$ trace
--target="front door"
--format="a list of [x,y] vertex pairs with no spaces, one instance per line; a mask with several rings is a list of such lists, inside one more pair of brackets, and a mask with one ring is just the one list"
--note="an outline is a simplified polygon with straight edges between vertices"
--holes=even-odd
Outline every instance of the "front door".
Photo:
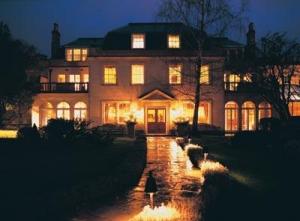
[[151,134],[165,134],[166,132],[166,109],[164,108],[151,108],[147,110],[147,125],[148,133]]

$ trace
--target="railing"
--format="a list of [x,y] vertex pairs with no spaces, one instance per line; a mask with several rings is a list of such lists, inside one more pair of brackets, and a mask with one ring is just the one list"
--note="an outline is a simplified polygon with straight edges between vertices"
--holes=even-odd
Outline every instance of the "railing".
[[43,93],[87,93],[89,88],[89,83],[60,83],[53,82],[49,83],[40,83],[40,92]]

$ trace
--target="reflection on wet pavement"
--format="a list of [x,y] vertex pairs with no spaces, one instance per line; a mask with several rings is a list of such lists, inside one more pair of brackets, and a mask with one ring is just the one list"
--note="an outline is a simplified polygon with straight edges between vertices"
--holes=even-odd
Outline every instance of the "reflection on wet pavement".
[[200,203],[199,198],[201,184],[200,179],[200,170],[192,169],[192,166],[187,157],[185,152],[178,146],[173,138],[157,137],[149,137],[147,140],[147,146],[148,150],[147,157],[147,165],[138,185],[125,196],[119,199],[114,203],[105,207],[101,208],[92,215],[85,218],[74,219],[74,221],[127,221],[143,210],[144,207],[149,204],[149,198],[144,192],[145,183],[146,181],[148,172],[152,170],[157,183],[158,191],[155,195],[155,203],[158,207],[162,202],[166,205],[170,204],[180,212],[181,216],[180,220],[185,220],[192,221],[200,219],[199,208]]

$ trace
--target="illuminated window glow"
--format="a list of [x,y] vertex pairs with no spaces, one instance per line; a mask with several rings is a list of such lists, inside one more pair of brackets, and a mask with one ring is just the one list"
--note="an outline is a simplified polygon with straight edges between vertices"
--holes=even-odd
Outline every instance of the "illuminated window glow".
[[172,84],[181,84],[181,71],[182,69],[181,65],[170,65],[169,68],[169,83]]
[[251,131],[256,129],[256,114],[255,105],[253,102],[247,101],[242,106],[242,130],[247,131]]
[[60,83],[65,83],[66,81],[66,75],[64,74],[59,74],[57,77],[57,82]]
[[144,84],[144,65],[133,65],[131,66],[132,70],[132,84]]
[[87,119],[87,105],[83,102],[79,102],[75,104],[74,109],[74,118],[75,120],[79,120],[82,121]]
[[297,75],[292,76],[291,81],[291,85],[295,85],[299,86],[300,84],[300,74],[295,74]]
[[[209,101],[201,101],[200,104],[198,111],[198,122],[202,124],[211,124],[211,102]],[[189,119],[190,123],[192,123],[192,121],[194,113],[194,104],[189,102],[190,103],[184,103],[183,106],[184,117],[188,119]]]
[[107,124],[125,124],[126,119],[127,119],[130,114],[130,103],[128,102],[109,102],[104,104],[104,123]]
[[293,101],[295,102],[290,102],[289,105],[290,114],[293,116],[300,116],[300,101]]
[[238,129],[238,108],[239,108],[237,103],[230,101],[232,102],[228,102],[225,106],[225,131],[238,131],[239,127]]
[[65,55],[66,61],[70,61],[68,62],[74,61],[78,62],[79,61],[86,61],[87,59],[88,54],[88,50],[85,48],[67,48],[65,51]]
[[57,107],[57,118],[65,119],[66,120],[70,120],[70,106],[69,104],[65,102],[62,102],[58,104]]
[[71,83],[75,83],[74,86],[75,91],[79,91],[80,89],[80,75],[78,74],[72,74],[70,75],[69,76],[69,82]]
[[210,83],[210,70],[209,65],[202,65],[200,71],[201,71],[200,78],[200,84],[209,85]]
[[144,49],[145,47],[145,35],[143,34],[133,34],[132,37],[132,48],[135,49]]
[[117,82],[117,77],[116,68],[112,66],[108,66],[104,68],[104,84],[116,84]]
[[225,86],[225,90],[230,91],[237,91],[238,86],[241,80],[240,79],[239,75],[235,74],[225,74],[224,77]]
[[259,104],[259,111],[258,113],[259,121],[264,118],[268,118],[272,117],[272,109],[270,104],[266,102],[263,102]]
[[168,47],[171,48],[180,48],[180,36],[178,35],[168,35]]

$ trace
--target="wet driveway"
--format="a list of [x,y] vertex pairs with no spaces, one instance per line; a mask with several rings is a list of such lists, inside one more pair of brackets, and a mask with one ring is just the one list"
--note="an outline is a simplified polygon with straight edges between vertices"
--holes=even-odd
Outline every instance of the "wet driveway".
[[152,170],[158,186],[158,191],[155,197],[155,205],[158,206],[162,203],[166,204],[170,204],[177,208],[181,215],[181,219],[179,220],[195,221],[200,219],[199,208],[199,197],[201,184],[200,183],[200,172],[191,168],[191,164],[187,158],[186,153],[178,146],[173,138],[159,137],[149,137],[147,140],[147,146],[148,150],[147,157],[147,164],[142,177],[137,187],[136,187],[123,197],[118,199],[104,207],[100,208],[92,214],[84,217],[74,219],[74,221],[127,221],[140,212],[143,208],[145,206],[149,204],[149,198],[144,192],[145,183],[146,181],[148,172]]

